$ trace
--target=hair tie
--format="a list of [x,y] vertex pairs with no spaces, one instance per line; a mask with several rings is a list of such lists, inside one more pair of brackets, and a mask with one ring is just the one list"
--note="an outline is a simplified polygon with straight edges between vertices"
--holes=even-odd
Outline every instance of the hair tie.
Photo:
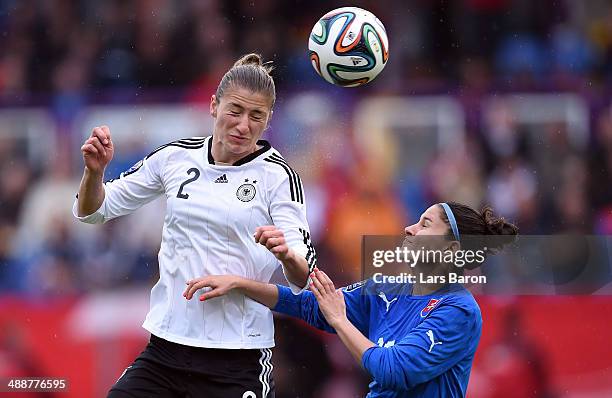
[[456,240],[459,241],[460,237],[458,228],[455,217],[450,207],[447,203],[441,202],[443,203],[439,203],[443,208],[445,212],[450,225],[451,229]]

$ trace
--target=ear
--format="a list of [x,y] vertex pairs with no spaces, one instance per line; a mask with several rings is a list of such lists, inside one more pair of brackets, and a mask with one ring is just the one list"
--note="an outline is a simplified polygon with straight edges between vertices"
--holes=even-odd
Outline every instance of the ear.
[[272,118],[273,114],[273,110],[270,110],[270,112],[267,118],[265,130],[263,131],[267,131],[270,127],[270,122]]
[[459,242],[455,240],[451,241],[449,246],[448,249],[448,250],[457,251],[461,249],[461,246]]
[[217,109],[218,105],[216,96],[214,93],[211,97],[210,108],[210,115],[214,118],[218,117],[217,116]]

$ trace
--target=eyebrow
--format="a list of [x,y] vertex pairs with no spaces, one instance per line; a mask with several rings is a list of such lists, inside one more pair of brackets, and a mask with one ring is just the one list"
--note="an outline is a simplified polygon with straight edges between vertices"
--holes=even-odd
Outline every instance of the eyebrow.
[[433,220],[431,218],[424,216],[423,219],[423,221],[430,221],[428,222],[433,223]]

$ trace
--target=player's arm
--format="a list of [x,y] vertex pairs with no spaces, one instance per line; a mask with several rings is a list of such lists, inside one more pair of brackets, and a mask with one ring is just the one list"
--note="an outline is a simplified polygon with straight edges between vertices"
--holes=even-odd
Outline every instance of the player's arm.
[[334,331],[325,320],[311,292],[305,291],[296,295],[288,287],[256,281],[233,275],[216,275],[192,279],[186,282],[186,288],[183,295],[187,300],[191,299],[198,289],[210,288],[199,296],[200,302],[227,294],[230,290],[237,289],[246,295],[275,311],[300,318],[316,328],[330,332]]
[[[233,275],[217,275],[197,278],[186,282],[186,288],[183,295],[189,301],[199,289],[211,288],[199,296],[201,301],[227,294],[231,289],[238,289],[246,295],[277,312],[299,318],[316,328],[332,333],[336,331],[326,320],[313,293],[308,290],[296,295],[288,287],[260,282]],[[367,333],[369,310],[367,303],[367,297],[361,292],[362,284],[358,284],[352,289],[343,291],[347,305],[347,314],[351,322],[358,327],[360,333]]]
[[480,317],[473,312],[450,305],[438,307],[424,322],[412,330],[407,336],[390,347],[373,346],[365,351],[362,357],[361,364],[383,387],[391,389],[408,389],[437,377],[448,370],[467,355],[473,354],[480,338],[481,326]]
[[114,148],[111,137],[110,130],[107,126],[94,127],[91,136],[86,140],[81,149],[85,165],[84,171],[79,190],[78,199],[78,207],[77,214],[81,217],[92,214],[99,209],[103,202],[105,194],[103,184],[104,171],[106,167],[112,159],[114,152]]
[[186,288],[183,295],[187,300],[192,299],[197,290],[205,288],[211,288],[199,296],[199,300],[203,301],[222,296],[226,294],[231,290],[236,289],[256,301],[272,309],[278,302],[279,293],[276,285],[271,284],[248,279],[239,276],[229,275],[212,275],[193,279],[186,282]]
[[[321,311],[317,300],[312,292],[305,290],[297,294],[291,289],[278,285],[279,297],[277,305],[273,308],[274,311],[300,318],[315,327],[325,331],[334,332],[334,328],[329,324]],[[349,323],[356,326],[359,332],[367,334],[369,327],[369,305],[366,282],[354,284],[341,291],[346,303],[346,313]],[[261,236],[274,236],[269,238],[256,237],[259,242],[264,245],[273,253],[281,253],[290,251],[285,241],[283,233],[274,226],[270,226],[263,232]],[[328,277],[315,267],[309,275],[313,276],[322,274]],[[274,235],[267,235],[274,232]]]
[[[333,333],[340,333],[324,314],[324,308],[321,308],[320,304],[312,290],[311,284],[311,291],[304,291],[296,295],[287,287],[278,285],[278,301],[273,310],[277,312],[299,318],[318,329]],[[364,283],[359,283],[353,285],[348,288],[338,290],[338,294],[342,296],[342,301],[345,311],[345,316],[350,324],[361,334],[367,334],[369,329],[369,305],[368,296],[365,291],[366,287]],[[313,281],[321,272],[316,267],[311,276]]]
[[[162,151],[160,147],[135,165],[129,170],[123,173],[117,179],[102,183],[105,168],[112,157],[112,145],[108,128],[95,128],[91,136],[82,147],[83,155],[86,167],[77,198],[73,207],[74,216],[84,223],[103,223],[111,219],[131,213],[160,195],[164,192],[164,185],[162,181],[162,171],[168,156],[168,150]],[[108,139],[107,145],[111,145],[110,150],[100,146]],[[103,133],[107,134],[99,137]]]
[[306,217],[306,209],[303,189],[299,175],[292,170],[279,159],[271,161],[283,167],[284,171],[274,187],[269,192],[270,201],[269,212],[274,225],[265,227],[264,229],[274,227],[283,233],[283,238],[289,251],[277,253],[273,252],[282,264],[283,271],[294,293],[299,293],[307,288],[308,276],[313,270],[316,264],[316,254],[310,238],[309,226]]
[[307,285],[308,277],[308,264],[305,258],[299,254],[292,250],[286,258],[280,259],[283,269],[284,269],[287,280],[297,287],[304,287]]
[[376,346],[373,342],[366,337],[349,319],[347,315],[347,308],[345,300],[346,295],[341,289],[336,290],[330,278],[322,271],[315,269],[312,279],[312,283],[310,289],[316,300],[320,308],[321,312],[330,326],[334,328],[339,337],[357,362],[361,363],[363,354],[370,348]]
[[302,287],[306,285],[308,278],[309,267],[306,258],[298,253],[288,245],[284,232],[279,229],[275,226],[263,226],[257,228],[254,236],[256,242],[266,246],[276,257],[282,264],[284,273],[287,280],[295,286]]

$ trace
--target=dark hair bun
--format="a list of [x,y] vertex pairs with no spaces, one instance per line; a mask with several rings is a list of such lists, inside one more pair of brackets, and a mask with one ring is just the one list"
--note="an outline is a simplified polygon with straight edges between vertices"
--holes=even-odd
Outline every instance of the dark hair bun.
[[[486,206],[479,212],[468,206],[457,202],[447,202],[455,217],[461,237],[461,245],[462,249],[475,251],[480,250],[484,250],[486,255],[499,253],[503,247],[514,242],[518,234],[518,227],[513,224],[508,222],[502,217],[495,216],[491,207]],[[474,261],[474,263],[464,265],[468,269],[474,269],[482,264]],[[442,206],[441,207],[441,218],[448,224],[448,219]]]
[[491,207],[486,206],[481,210],[480,214],[484,222],[487,234],[497,236],[496,238],[492,239],[492,243],[490,253],[494,254],[500,250],[504,246],[514,242],[518,234],[518,227],[515,225],[506,221],[503,217],[499,217],[495,216]]
[[274,69],[270,62],[263,62],[261,55],[254,53],[249,53],[241,57],[235,62],[233,66],[235,67],[251,65],[256,67],[260,67],[264,69],[268,74]]
[[249,54],[244,55],[235,62],[234,65],[235,66],[249,65],[252,64],[258,66],[262,64],[261,56],[259,54],[251,53]]

